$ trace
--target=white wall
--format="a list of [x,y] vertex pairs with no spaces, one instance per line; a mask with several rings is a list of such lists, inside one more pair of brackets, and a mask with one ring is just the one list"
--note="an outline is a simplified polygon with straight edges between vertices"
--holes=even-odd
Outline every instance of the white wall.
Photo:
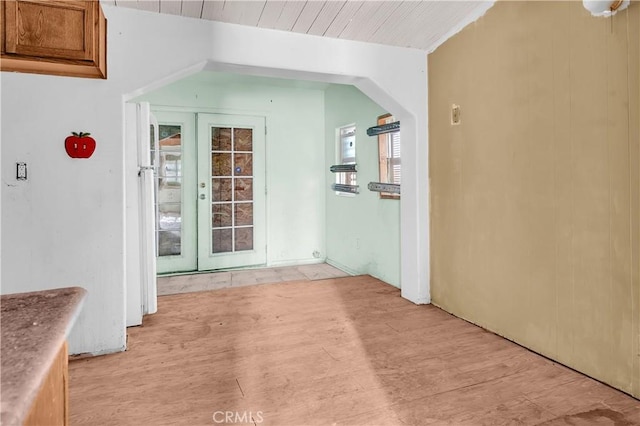
[[[353,86],[333,85],[325,91],[325,106],[326,162],[325,185],[327,212],[327,261],[354,274],[369,274],[400,288],[400,200],[390,199],[380,199],[379,193],[367,190],[367,184],[372,181],[379,181],[378,138],[367,136],[366,129],[377,124],[377,117],[387,112]],[[330,189],[330,185],[335,182],[335,175],[329,172],[329,167],[336,162],[336,129],[352,123],[356,123],[356,147],[357,177],[360,193],[355,196],[338,195]]]
[[[124,261],[123,240],[124,233],[121,123],[121,101],[109,93],[107,84],[90,80],[2,73],[2,181],[2,245],[4,254],[2,260],[2,293],[10,293],[79,285],[89,290],[89,295],[70,341],[72,352],[115,350],[124,348],[124,307],[123,303]],[[98,144],[93,157],[87,160],[70,159],[64,149],[64,139],[72,131],[91,132]],[[28,164],[28,181],[18,182],[10,171],[18,160]]]
[[[125,186],[136,182],[136,177],[124,165],[124,101],[173,80],[206,67],[258,74],[315,79],[354,84],[387,110],[395,111],[403,124],[403,157],[412,160],[403,162],[402,235],[402,294],[415,302],[428,302],[428,209],[426,55],[423,51],[364,44],[178,17],[104,6],[108,22],[108,81],[12,73],[2,73],[2,271],[2,292],[6,293],[74,285],[84,286],[90,293],[70,338],[70,353],[119,351],[126,345],[125,324]],[[99,145],[90,160],[71,160],[64,152],[63,141],[70,131],[92,132]],[[13,173],[16,160],[29,163],[30,180],[22,183],[17,182]]]
[[[271,79],[229,75],[225,73],[204,72],[176,82],[136,99],[148,101],[152,107],[216,113],[265,116],[268,132],[266,136],[267,186],[267,265],[275,265],[308,263],[321,261],[325,257],[324,152],[324,84],[315,88],[297,87],[292,83]],[[313,252],[318,252],[318,258],[314,257]]]

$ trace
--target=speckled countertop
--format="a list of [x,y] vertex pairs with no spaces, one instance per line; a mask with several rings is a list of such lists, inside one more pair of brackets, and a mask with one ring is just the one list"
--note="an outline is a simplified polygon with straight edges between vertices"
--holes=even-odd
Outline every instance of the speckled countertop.
[[58,289],[16,294],[1,295],[0,300],[0,344],[1,348],[0,355],[1,360],[0,371],[0,423],[5,426],[22,424],[58,351],[65,340],[80,310],[86,291],[78,286]]

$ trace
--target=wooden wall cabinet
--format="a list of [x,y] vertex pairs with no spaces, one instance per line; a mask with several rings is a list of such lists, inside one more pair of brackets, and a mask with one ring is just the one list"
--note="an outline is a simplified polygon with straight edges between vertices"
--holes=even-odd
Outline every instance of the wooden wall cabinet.
[[12,71],[95,78],[106,78],[106,20],[98,1],[89,1],[17,0],[1,0],[0,21],[1,47],[0,70],[5,71]]

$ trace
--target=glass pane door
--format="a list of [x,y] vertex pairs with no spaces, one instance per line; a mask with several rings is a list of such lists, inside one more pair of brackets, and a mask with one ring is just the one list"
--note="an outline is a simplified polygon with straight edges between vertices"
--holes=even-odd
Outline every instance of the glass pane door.
[[213,114],[198,114],[199,160],[199,200],[198,211],[199,221],[198,266],[200,270],[217,269],[262,264],[266,261],[266,253],[263,220],[265,214],[264,205],[264,118]]
[[196,167],[195,150],[195,115],[186,113],[163,112],[153,111],[158,121],[158,143],[151,142],[151,159],[155,172],[155,177],[157,269],[159,273],[179,272],[197,270],[196,246],[196,222],[194,197],[189,195],[195,192]]

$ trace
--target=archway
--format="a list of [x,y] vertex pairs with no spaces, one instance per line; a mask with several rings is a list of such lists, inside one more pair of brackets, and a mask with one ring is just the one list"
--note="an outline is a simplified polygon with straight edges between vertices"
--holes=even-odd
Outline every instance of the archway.
[[[428,262],[428,178],[428,165],[426,157],[420,162],[417,122],[413,113],[406,108],[388,91],[368,77],[363,77],[278,68],[274,68],[207,61],[173,74],[143,87],[125,96],[125,102],[201,72],[206,71],[228,72],[241,75],[302,80],[348,85],[353,85],[378,104],[394,113],[402,123],[403,135],[402,141],[403,157],[403,193],[400,218],[401,226],[401,284],[402,296],[415,303],[429,303]],[[139,305],[135,299],[140,290],[135,284],[135,280],[131,279],[127,283],[128,305],[134,309]],[[136,260],[128,256],[128,279],[141,271],[134,265],[140,265],[141,258]],[[134,192],[137,184],[135,180],[127,179],[127,192]],[[129,148],[129,153],[124,156],[130,161],[135,157]],[[136,228],[135,220],[131,220],[132,227],[128,225],[128,231]],[[426,140],[424,146],[422,152],[426,151]]]

